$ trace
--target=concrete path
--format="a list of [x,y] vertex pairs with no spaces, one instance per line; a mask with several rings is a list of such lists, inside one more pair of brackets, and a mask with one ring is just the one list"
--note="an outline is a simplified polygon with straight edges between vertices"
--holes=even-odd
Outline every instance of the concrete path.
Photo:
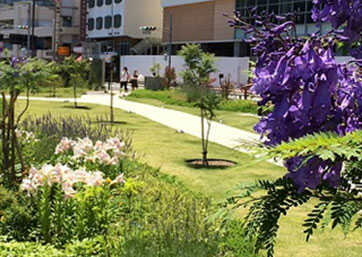
[[[178,111],[130,101],[120,99],[118,95],[114,95],[114,107],[125,111],[132,112],[181,132],[189,134],[199,138],[201,137],[201,124],[200,117],[186,113]],[[216,122],[212,122],[209,141],[246,153],[250,153],[249,151],[240,147],[242,142],[255,142],[260,140],[259,135],[238,129]],[[90,95],[84,95],[76,101],[82,103],[97,104],[109,106],[110,98],[109,94],[94,94]],[[32,100],[62,102],[67,101],[71,102],[74,99],[58,98],[31,97]]]

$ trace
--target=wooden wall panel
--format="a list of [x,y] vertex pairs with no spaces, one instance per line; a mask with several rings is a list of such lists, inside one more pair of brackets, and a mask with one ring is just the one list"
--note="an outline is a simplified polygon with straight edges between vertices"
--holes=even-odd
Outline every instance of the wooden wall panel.
[[222,14],[226,14],[233,15],[233,11],[235,10],[235,0],[215,0],[214,29],[214,40],[230,40],[234,39],[234,29],[228,26],[227,22],[227,18]]
[[163,40],[167,42],[169,37],[168,30],[169,30],[170,14],[172,14],[173,20],[173,41],[200,41],[213,40],[214,36],[214,17],[215,13],[214,2],[204,2],[206,3],[192,4],[180,6],[164,8],[163,30]]

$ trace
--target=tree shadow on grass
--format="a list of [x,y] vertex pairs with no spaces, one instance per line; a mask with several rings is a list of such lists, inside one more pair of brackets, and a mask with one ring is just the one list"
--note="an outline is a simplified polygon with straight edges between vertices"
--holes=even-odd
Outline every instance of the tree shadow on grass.
[[93,121],[90,123],[95,124],[110,125],[124,125],[128,124],[127,122],[123,121],[113,121],[113,122],[109,120],[96,120],[98,121]]
[[80,106],[80,105],[76,107],[73,105],[67,105],[63,106],[63,108],[72,109],[88,110],[90,110],[93,108],[86,106]]

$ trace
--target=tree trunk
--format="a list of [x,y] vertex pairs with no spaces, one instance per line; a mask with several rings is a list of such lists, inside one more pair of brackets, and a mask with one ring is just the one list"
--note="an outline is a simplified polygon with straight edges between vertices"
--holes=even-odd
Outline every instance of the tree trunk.
[[73,85],[73,89],[74,103],[74,108],[77,108],[77,98],[76,87],[75,83],[76,83],[75,81]]
[[8,105],[6,100],[6,96],[4,92],[2,92],[2,107],[3,105],[2,112],[2,122],[1,126],[2,138],[3,161],[3,168],[4,172],[7,172],[9,167],[9,143],[7,133],[7,126],[6,121],[9,114],[8,111]]
[[10,141],[11,150],[10,167],[9,167],[11,171],[9,175],[10,181],[8,181],[12,184],[16,179],[16,172],[15,168],[16,156],[15,147],[16,143],[15,139],[16,135],[15,128],[15,108],[16,96],[14,90],[11,94],[11,98],[9,108],[8,130],[8,134]]
[[110,121],[112,125],[114,122],[114,118],[113,101],[113,87],[112,83],[113,77],[113,67],[111,67],[110,76]]
[[205,136],[205,126],[204,121],[205,123],[205,118],[203,106],[203,97],[202,95],[200,100],[201,102],[201,108],[200,106],[201,114],[201,132],[202,150],[202,165],[204,166],[208,166],[207,155],[207,146]]

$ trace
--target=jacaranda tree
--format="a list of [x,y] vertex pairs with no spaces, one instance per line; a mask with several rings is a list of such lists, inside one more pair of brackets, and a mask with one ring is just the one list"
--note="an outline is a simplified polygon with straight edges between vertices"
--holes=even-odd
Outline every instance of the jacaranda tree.
[[[317,148],[311,150],[303,140],[299,143],[305,147],[288,155],[273,152],[270,156],[282,158],[288,171],[286,176],[274,182],[264,181],[243,189],[249,189],[241,196],[249,196],[252,191],[259,189],[267,190],[267,195],[248,202],[252,202],[246,227],[247,235],[257,235],[256,245],[258,249],[266,248],[269,256],[274,255],[274,244],[278,229],[278,222],[281,215],[286,214],[291,207],[301,205],[316,197],[319,201],[304,223],[307,240],[328,210],[334,227],[338,225],[348,227],[357,213],[362,209],[362,199],[358,189],[358,183],[362,184],[361,155],[361,141],[354,140],[352,145],[357,145],[354,152],[336,146],[321,153],[317,151],[333,142],[334,138],[344,137],[362,128],[361,30],[362,26],[362,5],[360,0],[314,0],[313,18],[318,26],[323,22],[330,22],[334,30],[324,35],[318,32],[308,37],[298,37],[293,19],[265,13],[258,15],[251,9],[255,21],[254,25],[248,24],[237,11],[229,21],[230,25],[244,31],[253,47],[253,53],[257,58],[252,90],[261,97],[260,106],[273,105],[273,111],[261,119],[254,129],[264,137],[264,144],[269,150],[289,142],[297,144],[295,140],[317,133],[323,134],[314,138],[319,144]],[[342,64],[337,63],[334,53],[336,44],[343,42],[350,46],[353,60]],[[355,228],[361,228],[362,217],[358,217]],[[233,198],[238,207],[246,203]]]

